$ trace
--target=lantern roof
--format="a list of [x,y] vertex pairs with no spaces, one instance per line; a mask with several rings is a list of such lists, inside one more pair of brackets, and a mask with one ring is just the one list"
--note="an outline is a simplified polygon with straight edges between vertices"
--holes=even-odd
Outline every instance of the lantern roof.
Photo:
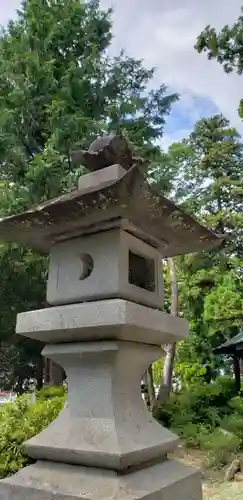
[[[110,140],[106,141],[104,148],[94,143],[92,148],[85,152],[78,152],[74,154],[75,162],[79,161],[93,172],[89,176],[95,175],[95,182],[80,182],[80,188],[38,205],[20,214],[9,216],[0,220],[0,240],[21,244],[42,252],[49,252],[52,245],[58,242],[77,237],[86,234],[94,233],[115,228],[120,228],[161,250],[162,255],[166,257],[206,250],[218,245],[223,239],[204,227],[170,200],[151,187],[147,181],[143,170],[147,165],[139,158],[131,157],[130,150],[126,151],[126,143],[122,137],[121,155],[117,153],[121,144],[115,135]],[[119,176],[104,176],[105,168],[112,172],[113,167],[121,166]],[[111,165],[115,162],[120,165]]]

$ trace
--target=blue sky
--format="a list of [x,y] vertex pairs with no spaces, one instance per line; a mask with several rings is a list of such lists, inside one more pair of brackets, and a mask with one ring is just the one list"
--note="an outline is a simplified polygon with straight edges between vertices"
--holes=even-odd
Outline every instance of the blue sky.
[[203,97],[192,93],[187,95],[187,105],[185,101],[186,101],[185,94],[183,96],[183,100],[179,100],[173,107],[172,112],[167,120],[165,131],[167,137],[184,137],[184,131],[188,131],[192,129],[196,121],[204,117],[208,117],[220,112],[218,106],[209,98]]
[[[165,148],[175,140],[179,140],[189,134],[195,122],[202,117],[221,112],[242,132],[242,125],[237,112],[238,103],[242,95],[242,77],[234,74],[226,75],[216,61],[208,61],[205,55],[199,55],[193,48],[198,35],[206,25],[210,24],[218,29],[225,25],[234,22],[240,13],[242,0],[114,0],[101,0],[100,3],[103,8],[113,7],[113,30],[114,36],[111,51],[116,54],[122,47],[130,55],[144,59],[144,63],[149,67],[153,66],[157,68],[154,85],[165,83],[172,92],[177,92],[181,95],[179,103],[175,104],[171,114],[167,121],[163,142]],[[20,5],[20,0],[1,0],[0,11],[0,24],[5,24],[9,18],[14,17],[15,11]]]

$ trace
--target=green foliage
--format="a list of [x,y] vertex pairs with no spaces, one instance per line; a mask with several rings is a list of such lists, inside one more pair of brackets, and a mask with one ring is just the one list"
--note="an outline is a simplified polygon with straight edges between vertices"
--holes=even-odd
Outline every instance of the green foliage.
[[[206,368],[201,365],[200,362],[196,361],[193,364],[186,361],[180,361],[175,363],[174,369],[174,373],[176,378],[178,377],[182,386],[188,388],[195,385],[197,386],[200,382],[203,382],[206,374]],[[182,358],[181,353],[182,345],[178,350],[177,358]]]
[[226,376],[222,377],[219,377],[215,380],[213,384],[210,384],[210,387],[212,387],[212,394],[213,400],[215,405],[219,407],[224,407],[224,405],[229,403],[231,400],[236,391],[234,378]]
[[227,431],[233,434],[239,438],[241,442],[241,447],[243,447],[243,417],[241,412],[241,414],[237,413],[235,413],[231,415],[227,415],[221,422],[221,427]]
[[[80,176],[80,168],[76,173],[70,158],[71,151],[79,147],[86,147],[96,134],[119,127],[130,137],[137,146],[142,146],[149,153],[155,153],[160,150],[154,147],[153,142],[161,137],[166,115],[177,95],[168,95],[166,87],[162,84],[158,89],[145,91],[154,75],[154,71],[145,69],[141,61],[125,56],[123,52],[115,58],[109,57],[106,52],[111,40],[111,29],[110,12],[100,11],[98,2],[85,2],[69,0],[41,0],[27,0],[23,4],[17,20],[10,23],[0,39],[1,98],[0,141],[0,158],[5,179],[14,183],[15,197],[19,202],[18,209],[54,196],[67,189],[75,182],[76,174]],[[13,203],[7,203],[5,210],[13,211]]]
[[189,422],[182,426],[174,428],[175,432],[177,432],[180,436],[183,441],[183,444],[187,447],[193,449],[203,449],[205,441],[209,440],[211,433],[211,428],[206,426],[202,424],[197,424]]
[[[210,60],[215,59],[222,65],[224,70],[226,73],[235,72],[239,75],[242,75],[243,69],[243,40],[242,36],[243,24],[243,6],[241,9],[241,13],[235,23],[231,26],[226,25],[218,32],[210,26],[207,26],[199,36],[195,47],[198,52],[207,52],[208,57]],[[242,119],[243,116],[243,99],[241,99],[239,107],[239,114]]]
[[58,397],[60,398],[65,397],[66,391],[64,387],[65,386],[44,386],[41,390],[37,391],[36,397],[38,401],[42,401],[55,398]]
[[233,398],[232,398],[230,402],[229,403],[230,408],[236,413],[243,416],[243,400],[241,396],[237,396]]
[[14,403],[6,404],[0,407],[0,477],[5,477],[14,473],[25,465],[31,462],[25,454],[22,447],[22,443],[42,431],[49,423],[55,419],[63,407],[65,399],[65,397],[55,397],[51,399],[40,399],[34,406],[29,406],[29,395],[19,397]]
[[199,120],[189,138],[184,140],[180,143],[171,146],[169,153],[170,161],[177,165],[179,179],[176,196],[181,200],[188,209],[197,214],[204,223],[221,233],[231,234],[235,239],[234,244],[236,248],[232,248],[232,241],[227,246],[227,253],[233,254],[238,248],[236,244],[241,245],[242,231],[242,198],[243,190],[242,167],[242,155],[243,147],[240,136],[236,130],[230,127],[229,121],[220,114],[207,119]]
[[219,319],[239,318],[241,310],[243,312],[243,298],[239,292],[239,287],[236,278],[231,271],[228,273],[223,275],[221,280],[218,280],[218,286],[213,289],[206,297],[205,300],[204,317],[205,321],[211,320],[213,319],[217,321]]
[[207,458],[205,461],[205,465],[209,468],[213,468],[217,469],[223,467],[233,460],[236,456],[240,449],[240,440],[237,436],[231,435],[226,435],[222,433],[219,429],[216,429],[208,435],[203,438],[201,442],[201,449],[207,451]]
[[[242,141],[236,130],[231,128],[228,121],[220,114],[207,119],[200,120],[188,138],[179,143],[172,145],[168,152],[168,163],[173,165],[176,172],[174,188],[176,198],[189,211],[200,219],[202,223],[226,236],[225,242],[213,251],[184,256],[177,259],[177,270],[179,285],[180,312],[190,321],[190,337],[177,349],[176,368],[182,384],[187,385],[192,382],[194,377],[209,381],[217,376],[222,363],[227,373],[230,365],[214,355],[213,349],[236,334],[241,326],[243,306],[242,270],[243,266],[243,213],[242,209],[243,191],[243,182]],[[201,368],[199,372],[195,369],[199,364]]]
[[193,386],[178,393],[172,393],[169,399],[158,408],[157,408],[155,417],[167,426],[175,428],[183,428],[186,424],[205,425],[209,427],[216,427],[220,422],[221,417],[231,409],[227,406],[232,397],[235,393],[235,384],[234,380],[227,377],[223,377],[217,379],[214,383],[208,384],[205,383]]
[[[71,161],[71,152],[79,147],[86,148],[97,134],[119,129],[140,148],[140,152],[152,160],[153,168],[159,166],[162,156],[159,148],[155,144],[162,136],[165,119],[178,95],[168,95],[166,87],[162,84],[156,89],[151,89],[151,82],[154,76],[154,70],[144,68],[142,61],[128,57],[122,52],[115,58],[110,56],[107,50],[111,41],[111,12],[100,10],[98,1],[64,0],[24,0],[16,20],[10,22],[0,35],[0,151],[1,174],[0,179],[0,216],[15,213],[76,187],[77,179],[84,171],[83,166],[74,166]],[[1,311],[0,320],[1,334],[0,359],[2,370],[0,387],[7,388],[14,386],[20,392],[31,377],[41,379],[41,345],[17,339],[14,334],[17,312],[45,307],[46,259],[16,246],[1,246],[0,265],[1,276],[0,293]],[[168,181],[164,178],[164,185],[168,188],[171,180],[168,173]]]
[[239,74],[242,74],[243,68],[243,43],[242,38],[243,16],[240,14],[235,24],[231,27],[227,25],[223,27],[221,31],[218,34],[215,29],[209,26],[207,26],[197,39],[196,48],[199,53],[206,51],[210,60],[216,58],[219,63],[222,64],[224,69],[227,73],[235,71]]
[[241,450],[243,446],[243,403],[241,397],[233,397],[235,390],[235,385],[234,380],[227,377],[221,377],[212,383],[195,385],[178,393],[172,393],[170,397],[161,407],[156,409],[155,417],[167,427],[171,428],[182,438],[184,445],[190,448],[196,448],[206,452],[206,457],[205,466],[219,468],[227,464],[237,452]]
[[0,299],[2,304],[0,318],[1,343],[0,344],[0,387],[6,389],[14,388],[17,392],[22,392],[29,379],[38,377],[38,369],[42,363],[40,352],[42,347],[41,343],[35,341],[23,340],[14,335],[16,320],[16,315],[20,312],[39,307],[44,307],[46,270],[44,258],[33,254],[27,250],[21,249],[14,245],[10,247],[6,245],[0,249],[0,272],[1,276],[0,289]]
[[163,372],[163,359],[159,359],[159,360],[155,362],[152,366],[153,371],[153,375],[154,385],[157,386],[160,384]]

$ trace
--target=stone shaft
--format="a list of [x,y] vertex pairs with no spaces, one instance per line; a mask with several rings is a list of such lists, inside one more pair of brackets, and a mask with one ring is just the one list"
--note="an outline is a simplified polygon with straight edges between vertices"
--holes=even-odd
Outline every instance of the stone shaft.
[[25,447],[28,455],[36,459],[47,459],[51,461],[60,461],[65,463],[121,470],[127,469],[159,458],[163,458],[174,449],[178,441],[177,437],[159,425],[147,410],[141,396],[141,381],[145,368],[161,356],[161,349],[157,347],[148,345],[122,341],[99,342],[50,345],[45,348],[43,354],[62,366],[66,372],[68,380],[68,397],[66,407],[52,424],[37,436],[26,442]]

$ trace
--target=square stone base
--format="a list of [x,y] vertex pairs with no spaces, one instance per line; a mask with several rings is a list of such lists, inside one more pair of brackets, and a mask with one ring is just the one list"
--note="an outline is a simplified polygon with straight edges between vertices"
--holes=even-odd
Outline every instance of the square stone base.
[[72,500],[76,499],[95,500],[137,500],[141,499],[152,500],[202,500],[200,473],[182,463],[171,460],[166,461],[137,471],[125,474],[118,474],[112,471],[46,462],[39,462],[23,469],[12,477],[0,481],[0,500]]

